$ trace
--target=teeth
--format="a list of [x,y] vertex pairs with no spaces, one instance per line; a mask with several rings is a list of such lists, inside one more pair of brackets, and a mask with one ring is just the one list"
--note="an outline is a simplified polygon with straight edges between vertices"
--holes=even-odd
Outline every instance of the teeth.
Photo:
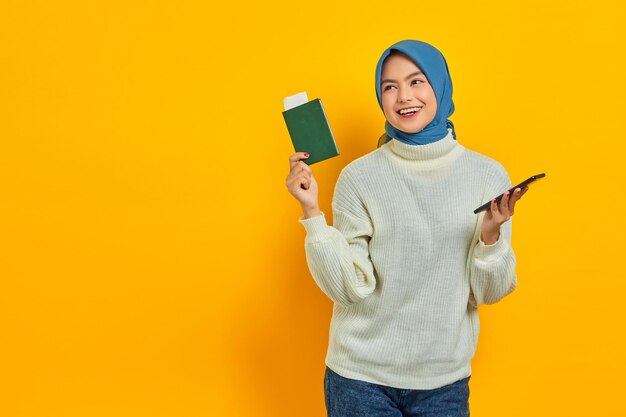
[[414,113],[420,110],[422,108],[420,107],[414,107],[412,108],[404,109],[400,110],[400,112],[399,113],[403,115],[411,113]]

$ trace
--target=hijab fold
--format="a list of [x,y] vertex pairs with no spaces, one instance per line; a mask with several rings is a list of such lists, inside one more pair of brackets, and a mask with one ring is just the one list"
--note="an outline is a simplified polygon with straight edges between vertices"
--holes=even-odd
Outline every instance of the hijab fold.
[[452,137],[456,139],[453,122],[447,119],[453,114],[455,108],[452,99],[452,83],[446,60],[440,51],[431,45],[421,41],[413,40],[404,40],[393,45],[384,51],[376,66],[376,93],[379,104],[382,110],[381,89],[382,67],[387,57],[394,51],[401,52],[407,56],[423,71],[434,91],[437,103],[437,111],[433,120],[420,131],[416,133],[409,133],[397,129],[388,122],[385,123],[385,129],[388,137],[413,145],[423,145],[435,142],[445,137],[448,133],[448,128],[452,129]]

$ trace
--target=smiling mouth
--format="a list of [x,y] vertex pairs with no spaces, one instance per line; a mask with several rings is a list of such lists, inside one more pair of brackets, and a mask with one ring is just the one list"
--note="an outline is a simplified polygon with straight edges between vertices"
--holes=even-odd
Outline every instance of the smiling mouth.
[[410,116],[415,114],[420,111],[422,107],[416,107],[418,106],[409,108],[402,109],[397,111],[398,114],[402,116]]

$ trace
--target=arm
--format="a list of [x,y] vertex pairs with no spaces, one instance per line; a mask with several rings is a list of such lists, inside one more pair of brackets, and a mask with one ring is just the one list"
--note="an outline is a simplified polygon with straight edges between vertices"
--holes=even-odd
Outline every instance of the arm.
[[335,302],[346,306],[362,300],[374,291],[376,284],[373,265],[369,257],[369,242],[373,229],[367,211],[347,175],[342,173],[338,179],[333,200],[333,209],[334,227],[327,224],[324,214],[315,217],[299,219],[308,232],[305,241],[306,256],[310,271],[317,284],[327,296]]
[[470,263],[470,284],[471,290],[470,303],[474,308],[482,304],[492,304],[497,302],[513,291],[517,285],[516,270],[516,258],[510,243],[511,239],[512,224],[510,220],[502,225],[500,236],[494,244],[486,245],[480,237],[474,247]]
[[[484,304],[492,304],[497,302],[513,291],[517,285],[516,270],[516,259],[511,244],[512,227],[511,216],[515,202],[521,195],[521,189],[513,197],[505,196],[498,206],[493,200],[489,211],[481,214],[479,221],[480,226],[477,232],[478,237],[472,251],[470,261],[470,285],[471,291],[469,303],[474,307]],[[499,172],[493,176],[495,187],[487,187],[491,196],[496,195],[511,186],[508,176],[501,166]]]

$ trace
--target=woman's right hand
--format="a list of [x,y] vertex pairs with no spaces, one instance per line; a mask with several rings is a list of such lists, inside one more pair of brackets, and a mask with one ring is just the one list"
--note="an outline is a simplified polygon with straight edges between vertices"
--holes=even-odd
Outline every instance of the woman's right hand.
[[309,157],[308,153],[298,152],[289,157],[290,171],[286,179],[286,185],[288,190],[301,204],[305,218],[314,217],[321,214],[318,203],[318,186],[311,169],[303,160]]

